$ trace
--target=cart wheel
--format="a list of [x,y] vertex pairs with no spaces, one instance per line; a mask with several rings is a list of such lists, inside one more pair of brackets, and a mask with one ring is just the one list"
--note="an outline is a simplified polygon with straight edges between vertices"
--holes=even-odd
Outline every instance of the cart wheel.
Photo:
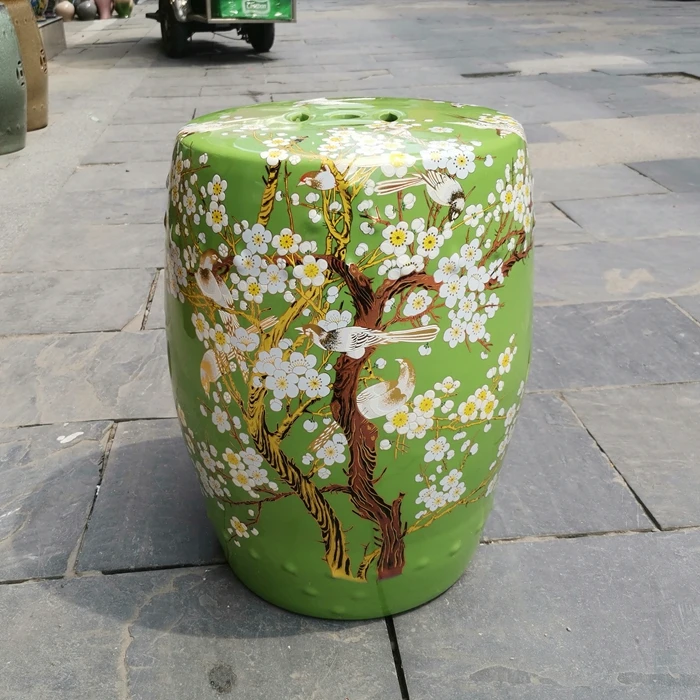
[[160,21],[162,42],[166,55],[172,58],[180,58],[186,54],[189,47],[188,43],[191,33],[186,24],[177,21],[172,7],[169,0],[160,0],[159,7],[159,17]]
[[256,53],[264,53],[269,52],[274,42],[275,34],[275,25],[272,23],[268,24],[251,24],[247,26],[246,31],[247,40],[251,45],[253,49]]

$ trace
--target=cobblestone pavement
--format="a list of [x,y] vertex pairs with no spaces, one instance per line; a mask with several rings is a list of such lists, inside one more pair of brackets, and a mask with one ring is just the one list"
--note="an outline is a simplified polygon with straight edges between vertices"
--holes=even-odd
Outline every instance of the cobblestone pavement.
[[[393,7],[377,0],[300,2],[298,25],[280,28],[273,53],[256,57],[230,35],[198,35],[191,58],[174,62],[161,56],[158,26],[143,16],[154,4],[139,5],[133,19],[67,25],[69,48],[50,63],[50,128],[30,134],[26,150],[0,159],[0,604],[5,633],[0,649],[1,700],[184,700],[225,697],[253,700],[695,700],[700,697],[700,436],[700,96],[700,4],[665,0],[530,1],[436,0]],[[465,577],[441,599],[394,620],[344,624],[305,619],[271,608],[241,588],[230,575],[204,516],[203,505],[174,418],[165,354],[162,295],[164,181],[176,130],[193,116],[240,104],[336,94],[401,95],[479,103],[507,111],[527,125],[537,184],[536,327],[532,371],[524,408],[482,547]]]

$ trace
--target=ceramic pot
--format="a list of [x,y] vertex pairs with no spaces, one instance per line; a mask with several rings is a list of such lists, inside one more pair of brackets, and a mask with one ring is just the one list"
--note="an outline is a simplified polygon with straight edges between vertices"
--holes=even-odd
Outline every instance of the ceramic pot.
[[55,13],[62,18],[64,22],[69,22],[73,20],[76,12],[75,7],[70,0],[62,0],[55,5]]
[[133,11],[134,4],[133,0],[114,0],[114,8],[117,14],[121,18],[129,18]]
[[372,618],[407,610],[440,594],[459,578],[478,545],[523,392],[530,356],[532,305],[532,184],[523,129],[515,120],[488,109],[440,102],[359,98],[253,106],[205,116],[180,130],[173,155],[167,212],[166,307],[169,367],[182,431],[200,479],[210,517],[232,569],[247,586],[270,602],[300,613],[329,618]]
[[18,40],[27,87],[27,130],[32,131],[46,127],[48,123],[48,71],[47,60],[41,36],[37,24],[36,19],[28,0],[5,0],[5,4],[14,24]]
[[27,126],[26,83],[16,34],[12,20],[4,4],[0,4],[0,94],[2,98],[0,102],[0,154],[6,154],[21,150],[25,146]]
[[97,19],[98,14],[98,10],[94,0],[84,0],[78,4],[76,8],[76,13],[80,20],[87,21],[91,21]]
[[112,0],[94,0],[97,7],[99,19],[110,19],[112,15]]

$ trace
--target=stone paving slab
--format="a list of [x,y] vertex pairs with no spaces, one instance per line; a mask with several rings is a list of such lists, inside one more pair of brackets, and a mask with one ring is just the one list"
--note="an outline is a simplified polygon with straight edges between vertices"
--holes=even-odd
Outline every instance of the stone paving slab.
[[206,514],[204,501],[191,460],[187,452],[177,420],[128,421],[118,425],[101,486],[78,559],[76,570],[119,571],[137,569],[205,565],[224,562],[223,554]]
[[79,543],[98,483],[109,422],[92,422],[39,426],[14,429],[0,429],[0,556],[0,582],[62,575],[66,572],[73,552]]
[[[164,246],[165,236],[162,223],[119,225],[87,225],[77,226],[73,223],[51,223],[47,221],[26,232],[12,247],[0,251],[0,268],[3,272],[84,270],[88,271],[140,267],[153,269],[163,265],[165,257]],[[27,248],[32,248],[31,257],[26,254]]]
[[567,393],[567,399],[609,457],[663,528],[694,526],[700,525],[700,492],[697,487],[700,482],[700,436],[694,428],[700,418],[700,384],[675,385],[622,388],[613,390]]
[[81,160],[81,164],[85,165],[129,163],[133,166],[138,163],[140,168],[143,162],[168,162],[172,154],[172,149],[174,142],[174,135],[172,139],[136,142],[120,141],[99,141],[92,150],[87,153]]
[[536,246],[547,245],[559,245],[582,242],[590,242],[595,240],[577,224],[552,204],[548,202],[537,202],[535,209],[536,224],[534,234]]
[[657,239],[599,242],[589,244],[541,247],[535,256],[535,290],[537,303],[583,303],[587,302],[646,298],[700,292],[700,236],[674,238],[674,245],[669,245],[669,239]]
[[[163,223],[166,199],[165,189],[162,185],[157,188],[128,190],[120,189],[110,189],[101,191],[96,198],[84,192],[72,192],[64,193],[47,208],[46,227],[53,221],[71,221],[74,226],[114,224],[142,224]],[[99,206],[95,205],[99,198]]]
[[429,605],[394,619],[411,700],[453,700],[460,697],[483,700],[690,700],[697,696],[700,658],[696,652],[700,639],[700,620],[687,593],[695,589],[699,571],[700,532],[654,533],[481,546],[467,574],[448,592]]
[[652,529],[652,524],[613,468],[568,406],[557,396],[529,394],[525,398],[512,443],[509,447],[496,492],[494,509],[485,528],[485,539],[493,539],[627,530]]
[[696,235],[700,233],[700,198],[691,193],[671,193],[667,194],[645,195],[557,202],[558,206],[577,223],[597,237],[603,239],[627,239],[677,236],[682,235]]
[[700,323],[700,295],[694,295],[690,296],[686,296],[677,298],[672,301],[678,305],[699,323]]
[[0,405],[0,427],[72,421],[174,417],[175,413],[168,374],[164,333],[160,331],[146,331],[139,333],[88,333],[0,338],[0,384],[3,388],[3,401]]
[[532,362],[528,390],[556,390],[568,388],[613,386],[700,380],[700,341],[700,327],[669,302],[661,299],[643,301],[540,307],[535,310]]
[[623,165],[609,165],[593,167],[556,169],[539,168],[536,172],[537,195],[538,201],[589,200],[599,198],[619,197],[624,195],[657,194],[668,193],[667,189],[656,182]]
[[[170,164],[170,154],[166,152],[159,162],[149,162],[132,161],[116,164],[99,164],[82,166],[77,169],[64,185],[64,192],[80,192],[87,193],[97,190],[103,192],[107,190],[135,190],[164,188]],[[140,147],[134,145],[135,151]]]
[[34,272],[0,274],[0,296],[4,302],[0,308],[0,336],[23,334],[34,334],[121,330],[134,318],[145,305],[153,281],[153,272],[145,269],[119,269],[112,270],[45,272],[39,275]]
[[247,700],[321,700],[350,698],[354,700],[401,699],[385,622],[349,623],[322,621],[286,613],[262,602],[239,583],[225,566],[78,578],[69,581],[32,583],[0,587],[0,616],[11,631],[13,643],[0,646],[0,666],[4,670],[0,694],[3,700],[93,700],[98,697],[104,700],[191,700],[195,698],[237,697]]
[[150,123],[120,124],[109,125],[103,132],[101,137],[101,141],[110,142],[128,142],[137,143],[157,141],[162,141],[174,143],[176,137],[185,122],[171,121],[166,123]]
[[700,158],[684,158],[667,160],[630,163],[629,167],[659,183],[668,189],[677,192],[700,192]]

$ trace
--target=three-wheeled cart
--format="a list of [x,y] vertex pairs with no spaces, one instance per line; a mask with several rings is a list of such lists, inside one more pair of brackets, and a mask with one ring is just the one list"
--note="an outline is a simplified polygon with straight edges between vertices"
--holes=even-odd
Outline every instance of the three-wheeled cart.
[[274,42],[275,32],[275,23],[296,21],[296,0],[159,0],[159,7],[157,12],[145,15],[160,22],[163,46],[166,54],[175,58],[183,56],[187,52],[190,37],[196,32],[216,32],[236,30],[240,36],[252,46],[253,50],[259,53],[269,52]]

